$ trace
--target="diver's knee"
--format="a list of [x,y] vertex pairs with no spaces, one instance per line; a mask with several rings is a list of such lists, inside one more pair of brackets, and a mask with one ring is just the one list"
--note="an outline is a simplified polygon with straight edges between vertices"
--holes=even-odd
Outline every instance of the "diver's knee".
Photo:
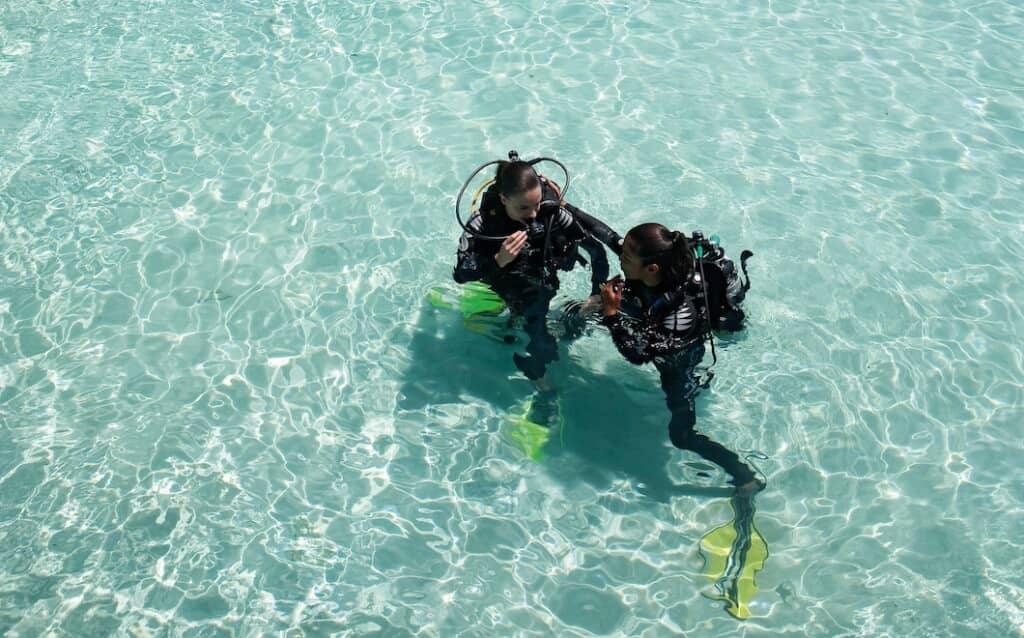
[[514,353],[512,358],[517,369],[525,375],[529,380],[537,380],[543,378],[546,373],[546,362],[540,358],[535,356],[524,356],[518,353]]
[[557,361],[559,358],[557,341],[549,335],[533,335],[525,350],[531,355],[538,357],[546,361]]
[[669,434],[670,440],[675,447],[681,449],[691,449],[693,442],[696,435],[692,427],[670,427]]

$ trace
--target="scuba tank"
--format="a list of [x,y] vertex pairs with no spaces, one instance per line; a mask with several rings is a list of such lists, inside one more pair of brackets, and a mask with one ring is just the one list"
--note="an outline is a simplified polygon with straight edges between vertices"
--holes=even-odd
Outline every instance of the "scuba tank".
[[739,259],[744,278],[740,278],[732,261],[725,256],[724,250],[720,247],[717,234],[706,240],[701,231],[695,230],[687,241],[691,248],[692,266],[688,279],[679,287],[662,295],[650,308],[648,314],[655,318],[659,318],[675,307],[687,295],[691,296],[701,317],[712,354],[712,363],[704,369],[700,384],[705,387],[715,375],[712,369],[717,362],[717,354],[713,331],[723,329],[735,332],[742,329],[745,315],[739,304],[751,286],[745,263],[753,255],[752,251],[743,250]]
[[650,308],[649,315],[659,317],[675,307],[686,294],[692,297],[709,330],[725,329],[732,331],[742,330],[745,314],[739,306],[751,284],[745,263],[754,254],[748,250],[742,251],[740,259],[743,278],[736,271],[735,265],[720,246],[718,236],[713,234],[708,240],[700,230],[695,230],[688,239],[692,252],[693,263],[690,276],[684,284],[662,295]]
[[741,267],[745,278],[740,278],[735,265],[725,254],[719,243],[717,235],[712,235],[711,239],[705,239],[700,231],[694,231],[691,238],[695,259],[695,267],[687,286],[697,297],[699,306],[703,306],[705,317],[711,330],[722,329],[737,331],[742,329],[745,314],[739,306],[751,284],[746,269],[746,262],[754,253],[745,249],[741,254]]

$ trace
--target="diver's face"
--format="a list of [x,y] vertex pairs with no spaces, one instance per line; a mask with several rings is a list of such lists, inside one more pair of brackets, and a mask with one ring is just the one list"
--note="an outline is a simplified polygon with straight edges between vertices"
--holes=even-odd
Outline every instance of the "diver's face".
[[631,238],[627,236],[623,243],[622,251],[620,255],[620,264],[623,274],[626,279],[638,280],[642,278],[644,266],[643,261],[637,253],[635,243]]
[[524,192],[508,196],[504,195],[500,195],[500,199],[505,208],[507,215],[513,220],[517,222],[526,224],[536,220],[539,211],[542,195],[540,184],[534,188]]
[[639,280],[649,285],[658,280],[658,274],[659,268],[657,264],[645,264],[643,258],[639,256],[635,241],[627,235],[623,243],[623,247],[620,256],[620,264],[624,277],[631,280]]

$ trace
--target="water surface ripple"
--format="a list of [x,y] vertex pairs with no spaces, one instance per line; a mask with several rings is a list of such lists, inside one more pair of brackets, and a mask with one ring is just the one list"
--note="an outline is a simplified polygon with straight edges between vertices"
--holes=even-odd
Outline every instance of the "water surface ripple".
[[[11,636],[709,636],[1024,636],[1024,481],[1022,475],[1024,192],[1024,7],[1008,0],[878,3],[790,0],[763,2],[348,2],[335,0],[217,3],[30,0],[0,5],[0,633]],[[655,372],[628,365],[599,330],[566,347],[554,376],[563,389],[564,436],[544,461],[532,462],[511,443],[506,422],[531,392],[510,365],[511,348],[482,339],[426,303],[426,290],[449,282],[457,234],[451,204],[465,174],[510,149],[561,157],[574,173],[571,200],[622,230],[646,220],[719,233],[730,252],[752,248],[749,331],[721,344],[715,381],[697,402],[701,429],[755,461],[770,483],[757,500],[757,526],[771,550],[746,622],[740,624],[711,599],[698,550],[700,538],[732,517],[722,473],[671,447]],[[565,277],[562,298],[584,294],[585,273]]]

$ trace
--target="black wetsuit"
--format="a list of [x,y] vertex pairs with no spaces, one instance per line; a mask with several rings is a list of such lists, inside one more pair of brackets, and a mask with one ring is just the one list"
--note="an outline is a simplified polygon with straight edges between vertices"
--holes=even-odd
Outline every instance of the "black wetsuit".
[[695,430],[696,421],[694,399],[701,387],[695,372],[705,352],[704,339],[706,328],[706,320],[698,299],[692,294],[678,295],[673,305],[651,315],[650,311],[658,299],[668,292],[668,288],[649,288],[640,282],[631,282],[624,291],[620,313],[602,319],[602,323],[608,327],[617,348],[626,359],[638,366],[652,361],[660,374],[662,387],[671,416],[669,435],[674,446],[692,451],[721,467],[733,477],[733,483],[738,486],[756,479],[753,472],[735,453]]
[[[547,364],[558,359],[557,342],[548,331],[546,320],[550,303],[559,288],[557,270],[569,271],[578,263],[586,263],[579,255],[578,248],[582,247],[590,256],[592,273],[592,294],[596,294],[610,272],[602,241],[616,252],[620,250],[621,238],[606,225],[570,204],[543,206],[535,221],[528,227],[507,217],[493,188],[484,196],[480,213],[472,216],[466,225],[474,232],[488,236],[503,237],[525,229],[528,233],[527,242],[515,259],[504,268],[499,267],[495,258],[504,240],[483,239],[465,231],[460,239],[457,262],[453,275],[458,284],[479,280],[488,284],[508,304],[511,314],[523,317],[526,331],[530,339],[526,349],[530,357],[516,356],[516,365],[532,380],[544,376]],[[543,201],[558,201],[557,193],[542,179]]]

